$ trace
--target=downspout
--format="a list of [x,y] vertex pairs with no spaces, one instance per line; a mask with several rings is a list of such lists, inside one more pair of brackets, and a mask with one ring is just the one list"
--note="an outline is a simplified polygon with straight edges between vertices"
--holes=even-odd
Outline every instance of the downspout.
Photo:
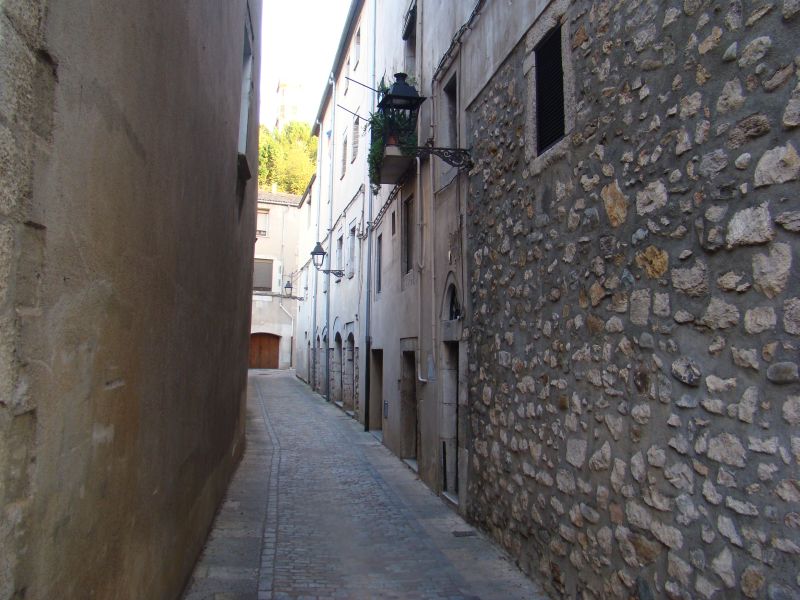
[[419,383],[427,384],[428,380],[422,377],[422,362],[421,355],[423,326],[422,275],[424,268],[424,249],[423,226],[422,218],[423,214],[421,190],[421,175],[420,158],[416,157],[415,161],[416,165],[416,199],[418,208],[417,213],[417,224],[419,240],[418,247],[418,257],[416,266],[418,273],[418,330],[417,375],[417,379]]
[[[312,355],[313,367],[311,377],[311,384],[312,390],[316,389],[318,365],[317,357],[319,348],[316,340],[317,332],[317,312],[318,308],[317,304],[318,294],[318,280],[319,274],[318,270],[314,267],[314,296],[312,322],[312,342],[314,345],[314,350]],[[315,240],[319,241],[321,209],[321,187],[317,185],[317,206],[316,229],[316,236]],[[322,146],[321,123],[317,120],[317,124],[320,128],[320,134],[318,137],[317,160],[317,169],[320,169],[321,164]],[[317,181],[321,182],[321,177],[317,177]],[[311,263],[308,268],[311,269],[314,265]]]
[[[418,206],[419,258],[417,264],[419,275],[418,288],[418,343],[421,350],[422,342],[423,321],[422,282],[422,274],[424,267],[424,243],[423,230],[424,226],[423,219],[423,204],[421,178],[421,163],[419,157],[416,157],[416,194]],[[423,12],[425,3],[421,2],[417,18],[418,20],[417,26],[421,46],[424,41]],[[422,352],[417,352],[417,381],[427,385],[428,379],[422,377],[421,362]],[[422,48],[417,59],[418,63],[417,72],[422,73]],[[431,210],[433,212],[433,186],[430,190]],[[432,345],[431,354],[435,363],[435,350]],[[431,250],[430,256],[433,264],[433,254]],[[420,125],[418,122],[418,138],[419,140],[419,131]],[[432,168],[432,164],[429,160],[429,168]],[[433,304],[431,310],[433,315]],[[434,340],[432,331],[432,342]],[[431,114],[433,115],[433,108]]]
[[335,149],[335,125],[336,103],[336,84],[333,71],[329,77],[329,84],[332,88],[331,94],[332,102],[331,133],[331,142],[329,177],[329,208],[328,243],[329,251],[327,255],[328,263],[326,305],[326,328],[328,339],[326,343],[326,363],[325,367],[326,379],[325,385],[326,391],[326,401],[330,403],[330,345],[332,340],[330,326],[331,276],[331,263],[333,248],[332,228],[333,224],[333,200]]
[[[436,267],[434,247],[434,241],[437,235],[436,226],[436,211],[433,174],[434,166],[434,162],[430,158],[428,165],[430,186],[429,190],[430,200],[430,233],[429,237],[430,243],[430,248],[429,252],[431,263],[431,301],[430,308],[431,330],[431,353],[434,369],[439,368],[436,360],[437,352],[437,339],[436,330],[438,313],[437,308],[438,304],[436,300],[437,291],[436,282]],[[433,123],[435,112],[435,96],[432,88],[431,93],[431,133],[433,136]]]
[[[371,307],[372,299],[371,295],[372,269],[372,244],[373,240],[372,219],[373,197],[371,184],[367,182],[368,213],[366,226],[367,234],[366,288],[365,313],[365,358],[364,381],[365,387],[364,400],[364,431],[369,431],[371,395],[370,391],[371,381],[371,347],[372,343],[371,332]],[[372,37],[371,78],[373,90],[371,96],[371,109],[374,113],[377,98],[374,90],[377,86],[376,81],[376,34],[377,12],[377,0],[372,1]]]

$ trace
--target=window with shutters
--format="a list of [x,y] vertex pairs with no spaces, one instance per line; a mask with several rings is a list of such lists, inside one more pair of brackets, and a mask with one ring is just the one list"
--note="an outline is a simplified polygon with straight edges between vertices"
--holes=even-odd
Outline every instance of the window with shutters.
[[341,163],[341,173],[340,178],[345,177],[348,160],[347,161],[348,153],[348,146],[347,131],[346,129],[343,138],[342,148]]
[[353,53],[354,57],[354,61],[353,70],[355,71],[357,68],[360,60],[361,44],[361,37],[360,26],[356,32],[355,37]]
[[334,267],[338,270],[343,271],[343,261],[344,239],[341,235],[337,240],[336,251],[336,267]]
[[542,153],[564,137],[565,133],[564,86],[564,76],[562,62],[562,42],[561,38],[562,26],[558,25],[547,33],[534,49],[535,57],[536,115],[537,135],[537,153]]
[[269,233],[269,210],[265,210],[259,209],[257,215],[257,221],[256,232],[258,237],[268,237]]
[[382,281],[382,235],[378,235],[376,243],[376,259],[375,266],[376,270],[375,277],[375,285],[376,293],[379,293],[381,291]]
[[402,223],[401,221],[402,233],[401,245],[402,255],[402,275],[411,272],[413,265],[413,241],[414,234],[413,230],[414,226],[414,211],[413,213],[414,201],[412,195],[403,202]]
[[255,259],[254,263],[253,286],[253,290],[266,291],[272,291],[273,267],[273,260],[263,259]]
[[359,147],[359,134],[360,120],[357,115],[354,119],[352,129],[352,141],[351,162],[354,162],[357,156]]
[[352,278],[355,272],[356,258],[356,251],[357,247],[356,240],[357,239],[356,232],[356,228],[355,224],[351,224],[348,241],[349,245],[348,253],[347,278]]

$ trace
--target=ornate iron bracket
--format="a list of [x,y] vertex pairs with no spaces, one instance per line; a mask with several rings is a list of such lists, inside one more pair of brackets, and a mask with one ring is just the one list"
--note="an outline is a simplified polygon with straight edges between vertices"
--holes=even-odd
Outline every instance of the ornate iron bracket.
[[440,158],[450,165],[459,169],[471,169],[473,165],[469,149],[436,147],[430,146],[415,147],[411,153],[421,158],[425,158],[434,155]]

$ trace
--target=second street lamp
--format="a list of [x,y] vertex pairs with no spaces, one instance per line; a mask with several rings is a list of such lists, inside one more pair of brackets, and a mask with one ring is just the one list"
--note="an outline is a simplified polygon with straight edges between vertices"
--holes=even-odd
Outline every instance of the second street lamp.
[[312,251],[311,255],[314,265],[318,271],[327,274],[331,274],[338,278],[342,278],[344,275],[344,271],[339,269],[322,269],[327,254],[319,242],[318,241],[315,247]]

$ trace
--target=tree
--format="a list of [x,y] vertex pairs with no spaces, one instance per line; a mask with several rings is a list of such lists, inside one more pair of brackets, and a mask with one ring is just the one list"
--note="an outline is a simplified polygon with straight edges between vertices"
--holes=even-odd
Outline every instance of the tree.
[[302,194],[316,168],[316,154],[317,138],[311,135],[311,128],[307,123],[291,121],[280,130],[269,131],[263,124],[259,128],[259,167],[258,184],[260,189],[270,188],[274,182],[279,191],[297,194]]

